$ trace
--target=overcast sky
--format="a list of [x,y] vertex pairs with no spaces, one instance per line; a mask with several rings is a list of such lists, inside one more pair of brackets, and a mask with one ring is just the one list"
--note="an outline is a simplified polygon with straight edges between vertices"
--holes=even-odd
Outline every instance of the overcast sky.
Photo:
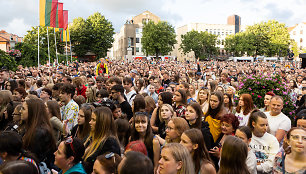
[[[69,22],[78,17],[86,18],[96,12],[99,12],[112,22],[116,32],[120,30],[120,27],[124,24],[126,20],[143,12],[148,10],[157,15],[163,20],[170,22],[176,28],[189,23],[194,22],[214,24],[226,24],[228,16],[234,14],[241,16],[242,25],[251,25],[255,23],[271,19],[275,19],[286,24],[286,26],[292,26],[301,22],[306,22],[306,0],[58,0],[64,3],[64,9],[69,10]],[[24,36],[32,26],[37,26],[39,22],[38,9],[39,11],[39,0],[0,0],[0,30],[4,29],[8,32]]]

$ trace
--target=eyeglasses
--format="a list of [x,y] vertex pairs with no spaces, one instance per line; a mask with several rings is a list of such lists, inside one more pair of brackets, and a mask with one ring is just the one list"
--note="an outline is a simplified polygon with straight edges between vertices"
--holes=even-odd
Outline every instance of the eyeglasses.
[[148,113],[146,112],[135,112],[135,116],[138,115],[143,115],[148,116]]
[[64,143],[67,144],[69,144],[71,149],[72,149],[74,155],[76,155],[76,152],[75,152],[72,142],[73,144],[73,139],[70,135],[70,137],[67,137]]
[[206,87],[201,87],[201,89],[209,89]]

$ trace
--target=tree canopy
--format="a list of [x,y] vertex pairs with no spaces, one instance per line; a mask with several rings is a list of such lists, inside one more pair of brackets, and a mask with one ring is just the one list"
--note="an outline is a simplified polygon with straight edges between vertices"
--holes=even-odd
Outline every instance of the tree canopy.
[[113,35],[115,34],[114,29],[112,23],[105,18],[102,14],[97,12],[87,18],[86,20],[80,17],[73,20],[73,24],[70,28],[70,34],[71,40],[73,47],[73,51],[78,57],[82,57],[88,52],[92,52],[96,54],[98,58],[101,57],[105,57],[108,49],[112,47],[112,43],[114,40]]
[[172,50],[177,42],[176,40],[176,36],[175,31],[173,26],[168,23],[164,21],[159,21],[156,25],[153,21],[149,21],[149,22],[144,24],[142,35],[142,44],[144,51],[147,55],[154,55],[157,57],[160,55],[165,55],[172,51]]
[[193,30],[189,32],[188,31],[185,35],[181,35],[182,42],[180,45],[180,50],[181,48],[184,54],[194,51],[195,55],[196,58],[200,58],[202,59],[206,57],[209,57],[216,54],[218,50],[218,47],[216,47],[217,39],[218,36],[213,34],[211,34],[205,31],[205,32],[202,31],[200,32]]
[[235,56],[241,56],[245,54],[245,53],[250,56],[255,56],[262,55],[269,56],[269,57],[278,55],[279,56],[285,56],[288,54],[287,51],[289,47],[290,41],[290,36],[285,24],[279,22],[275,20],[268,20],[270,21],[260,23],[247,27],[246,31],[232,35],[227,36],[225,43],[225,49],[230,52]]

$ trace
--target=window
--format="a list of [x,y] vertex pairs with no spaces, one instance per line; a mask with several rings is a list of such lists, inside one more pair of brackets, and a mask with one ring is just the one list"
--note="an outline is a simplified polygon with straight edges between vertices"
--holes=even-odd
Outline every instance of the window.
[[218,32],[218,35],[220,35],[220,32]]
[[140,43],[140,38],[136,38],[136,43]]
[[136,28],[135,30],[136,34],[139,34],[139,28]]
[[293,31],[293,35],[296,35],[296,31]]
[[301,44],[303,41],[303,39],[301,37],[300,40]]
[[140,52],[139,49],[139,47],[136,47],[136,52]]
[[303,34],[303,30],[300,30],[300,34]]
[[205,30],[208,32],[208,29]]

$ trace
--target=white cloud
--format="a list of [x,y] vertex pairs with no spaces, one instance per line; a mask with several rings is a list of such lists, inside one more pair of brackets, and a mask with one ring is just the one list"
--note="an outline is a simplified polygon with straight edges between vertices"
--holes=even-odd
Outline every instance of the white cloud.
[[[221,0],[58,0],[64,3],[64,9],[69,9],[69,22],[78,17],[86,18],[95,12],[99,12],[112,22],[116,31],[119,31],[121,26],[125,23],[126,20],[147,10],[159,16],[162,20],[166,20],[176,27],[182,26],[191,22],[195,22],[217,24],[226,24],[228,15],[236,14],[242,17],[242,25],[251,25],[258,22],[273,19],[286,23],[287,26],[291,26],[297,23],[306,22],[306,0]],[[18,33],[25,34],[30,26],[38,26],[38,10],[39,0],[0,0],[1,7],[5,7],[0,10],[0,30],[5,29],[11,33]]]
[[31,28],[31,26],[27,24],[25,24],[24,19],[20,18],[15,18],[7,25],[9,26],[4,27],[4,31],[5,30],[10,33],[15,34],[17,34],[19,36],[24,36],[26,34],[27,30],[30,30]]

